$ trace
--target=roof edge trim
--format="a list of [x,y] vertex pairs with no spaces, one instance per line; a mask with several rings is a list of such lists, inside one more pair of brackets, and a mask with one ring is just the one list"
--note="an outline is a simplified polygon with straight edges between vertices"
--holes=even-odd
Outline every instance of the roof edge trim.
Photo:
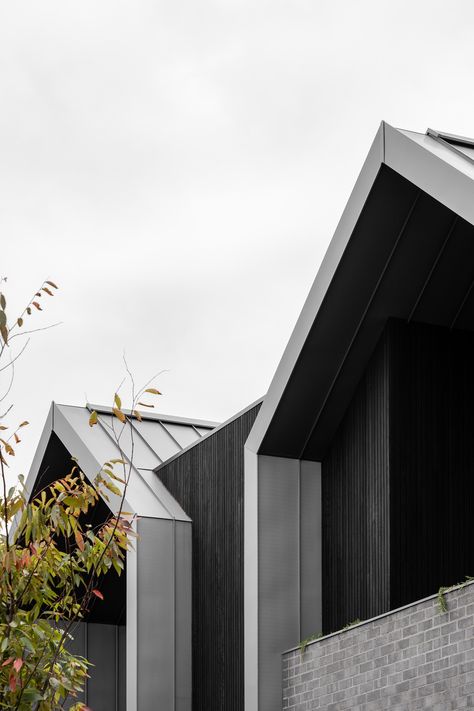
[[153,471],[157,473],[168,464],[174,461],[187,452],[212,436],[223,429],[235,420],[259,404],[264,402],[266,396],[262,396],[244,408],[233,415],[214,429],[211,430],[200,438],[172,456],[156,467]]
[[277,407],[286,388],[297,360],[330,284],[374,182],[385,159],[386,147],[386,123],[382,121],[337,226],[304,305],[273,378],[263,404],[245,445],[246,449],[258,453],[267,430],[276,412]]

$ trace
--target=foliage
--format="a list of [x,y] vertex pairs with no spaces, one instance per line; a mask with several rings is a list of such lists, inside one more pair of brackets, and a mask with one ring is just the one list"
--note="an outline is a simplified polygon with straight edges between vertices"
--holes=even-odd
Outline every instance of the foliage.
[[[102,599],[102,593],[96,587],[97,581],[113,566],[119,574],[123,570],[125,553],[129,545],[131,523],[124,516],[110,518],[96,530],[80,521],[99,498],[96,489],[87,483],[82,473],[75,467],[68,475],[44,489],[29,504],[22,486],[14,487],[0,500],[8,527],[1,539],[0,604],[0,651],[2,658],[0,669],[1,707],[12,709],[29,709],[34,702],[40,710],[60,708],[65,697],[81,690],[86,679],[88,664],[85,659],[71,655],[66,648],[76,621],[85,615],[93,598]],[[10,532],[14,516],[18,519]]]
[[322,631],[321,633],[314,634],[305,639],[301,641],[299,647],[302,656],[304,654],[308,645],[308,644],[319,639],[323,637]]
[[[22,429],[29,424],[25,419],[10,433],[5,419],[12,406],[0,414],[0,469],[2,486],[0,492],[0,709],[51,711],[63,709],[66,698],[75,697],[83,688],[88,674],[89,662],[67,650],[79,621],[86,617],[92,603],[107,604],[100,590],[100,579],[113,568],[120,575],[124,567],[126,551],[130,548],[134,535],[132,517],[122,509],[132,468],[133,448],[131,458],[122,457],[120,438],[129,421],[123,410],[120,397],[116,392],[113,410],[119,431],[112,424],[111,431],[121,457],[105,462],[92,487],[76,463],[68,473],[57,472],[59,478],[29,499],[21,476],[16,478],[19,483],[7,490],[7,467],[14,459]],[[57,286],[51,281],[46,281],[21,313],[9,326],[5,295],[0,292],[0,358],[8,355],[8,362],[0,371],[11,369],[11,380],[0,399],[1,403],[10,391],[13,378],[13,364],[25,348],[14,355],[11,351],[13,339],[20,335],[26,319],[42,309],[40,301],[43,295],[52,296]],[[117,511],[95,527],[87,523],[88,515],[100,496],[108,502],[111,493],[119,503]],[[143,387],[135,397],[133,378],[127,368],[132,384],[133,415],[140,418],[136,405],[153,406],[138,400],[145,392],[154,395],[161,394],[155,388]],[[92,411],[89,421],[91,428],[100,421],[97,413]],[[72,709],[86,711],[83,703],[76,703]]]
[[446,593],[453,591],[456,589],[461,589],[474,580],[473,576],[466,576],[465,580],[461,583],[456,584],[449,587],[440,587],[437,594],[437,601],[438,609],[441,614],[444,614],[448,612],[448,606],[446,596],[445,598]]

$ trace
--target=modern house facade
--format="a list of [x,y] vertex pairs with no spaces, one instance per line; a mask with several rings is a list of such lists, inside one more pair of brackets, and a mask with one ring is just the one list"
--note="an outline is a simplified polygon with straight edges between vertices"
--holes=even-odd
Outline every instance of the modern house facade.
[[[266,396],[222,425],[155,416],[138,435],[146,446],[134,458],[137,482],[130,492],[130,510],[139,514],[140,543],[127,562],[125,591],[117,595],[126,614],[126,626],[116,634],[115,707],[144,711],[261,711],[353,708],[344,696],[332,698],[334,683],[351,684],[361,670],[332,680],[320,661],[346,648],[333,634],[355,620],[377,619],[341,633],[346,641],[365,634],[366,649],[347,658],[346,665],[363,654],[376,685],[378,668],[390,670],[388,656],[434,640],[415,637],[437,626],[432,602],[419,602],[443,586],[458,583],[474,572],[472,497],[474,453],[472,446],[474,383],[474,141],[433,131],[422,134],[396,129],[382,122]],[[87,425],[87,409],[54,406],[28,480],[33,491],[49,458],[56,465],[74,455],[91,482],[110,451],[104,428],[93,435]],[[437,671],[426,647],[407,662],[421,671],[400,681],[402,687],[387,683],[383,706],[379,697],[368,698],[360,679],[359,708],[393,708],[406,693],[406,709],[427,708],[418,692],[426,663]],[[464,640],[454,614],[454,628],[439,634],[440,658],[451,659],[448,649]],[[173,452],[165,446],[161,428],[182,427]],[[432,708],[446,703],[446,688],[436,690],[436,678],[429,680]],[[310,645],[308,661],[301,661],[300,641],[319,634],[325,637]],[[469,620],[469,588],[452,600],[466,600],[463,620]],[[418,614],[426,628],[413,632],[410,616]],[[448,669],[472,662],[467,649]],[[89,623],[123,625],[121,616]],[[113,708],[100,698],[94,711]],[[413,605],[422,606],[403,615],[398,609]],[[392,651],[377,655],[381,648],[393,643]],[[57,459],[58,439],[63,459]]]

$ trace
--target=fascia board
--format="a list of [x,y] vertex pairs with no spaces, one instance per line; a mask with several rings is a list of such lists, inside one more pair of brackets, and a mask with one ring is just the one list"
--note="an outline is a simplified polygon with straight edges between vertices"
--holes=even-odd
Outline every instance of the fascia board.
[[[182,417],[157,413],[144,412],[138,408],[143,420],[156,421],[165,423],[186,425],[207,428],[215,428],[221,425],[219,422]],[[113,414],[113,408],[109,406],[104,406],[91,403],[87,403],[86,406],[89,411],[95,410],[100,414]],[[122,412],[126,415],[136,419],[134,414],[137,410],[132,411],[128,409],[122,408]]]
[[281,360],[253,427],[246,442],[246,449],[258,453],[265,434],[272,420],[312,325],[353,231],[377,175],[384,160],[384,137],[386,124],[382,122],[379,128],[326,253]]
[[[96,478],[104,462],[99,462],[92,453],[90,448],[84,442],[73,427],[60,407],[55,406],[54,419],[54,431],[71,456],[77,459],[81,469],[92,484],[94,484]],[[115,510],[120,504],[120,499],[110,492],[110,502],[104,501],[111,510]],[[128,496],[124,504],[128,511],[135,514],[138,513],[129,498]]]
[[30,495],[34,488],[35,483],[40,472],[40,469],[54,425],[54,413],[55,403],[52,401],[46,420],[45,424],[28,473],[25,484],[27,494]]
[[393,128],[386,123],[385,130],[385,164],[470,223],[474,225],[474,165],[465,157],[428,135],[420,134]]

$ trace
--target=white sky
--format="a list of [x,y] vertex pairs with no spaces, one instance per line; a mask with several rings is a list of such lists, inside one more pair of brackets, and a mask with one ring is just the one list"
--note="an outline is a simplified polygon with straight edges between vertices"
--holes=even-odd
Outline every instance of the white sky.
[[138,382],[164,367],[170,371],[159,379],[161,412],[222,420],[265,393],[380,120],[422,132],[428,127],[474,136],[472,87],[474,10],[472,0],[418,2],[289,0],[55,1],[26,0],[0,3],[0,274],[8,276],[7,298],[19,307],[45,278],[52,278],[62,288],[35,325],[64,321],[59,328],[36,334],[17,367],[13,394],[15,419],[28,419],[32,424],[16,460],[17,471],[26,471],[52,399],[76,405],[88,400],[108,404],[123,373],[123,348]]

